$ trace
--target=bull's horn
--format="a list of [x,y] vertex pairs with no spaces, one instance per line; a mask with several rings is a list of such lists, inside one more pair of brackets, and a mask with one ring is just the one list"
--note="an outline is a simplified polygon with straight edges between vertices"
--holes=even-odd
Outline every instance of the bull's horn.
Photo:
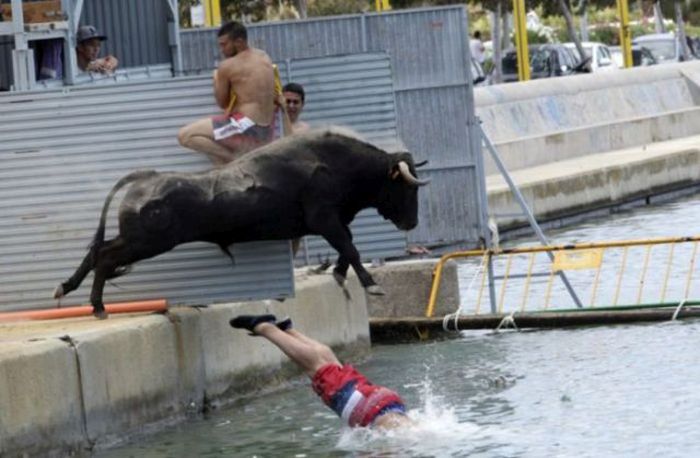
[[419,162],[418,162],[413,165],[417,168],[419,168],[427,164],[428,164],[428,160],[424,160]]
[[430,181],[429,179],[425,180],[420,180],[413,176],[410,171],[408,164],[404,161],[400,161],[398,164],[399,170],[403,178],[408,184],[416,186],[422,186],[427,185]]

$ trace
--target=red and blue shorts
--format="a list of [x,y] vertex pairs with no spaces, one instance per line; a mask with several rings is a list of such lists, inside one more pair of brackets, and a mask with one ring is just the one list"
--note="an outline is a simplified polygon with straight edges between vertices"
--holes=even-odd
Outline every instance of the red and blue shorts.
[[405,414],[405,405],[397,393],[384,387],[371,383],[351,365],[326,364],[317,371],[312,380],[313,389],[323,399],[324,403],[340,416],[351,427],[359,426],[364,427],[372,424],[378,416],[391,412]]

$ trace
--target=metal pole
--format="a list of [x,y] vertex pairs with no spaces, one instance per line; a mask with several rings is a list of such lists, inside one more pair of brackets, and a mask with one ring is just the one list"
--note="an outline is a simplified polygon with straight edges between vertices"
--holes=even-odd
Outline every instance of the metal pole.
[[633,65],[631,46],[631,31],[629,25],[629,19],[628,0],[617,0],[617,5],[620,22],[620,28],[619,32],[620,44],[623,54],[624,68],[631,68]]
[[169,45],[170,45],[174,76],[181,76],[183,73],[183,65],[182,52],[180,44],[179,15],[177,0],[165,0],[169,8],[168,35]]
[[[460,40],[465,48],[462,54],[465,60],[464,65],[467,78],[467,95],[466,99],[467,117],[468,150],[475,165],[475,176],[478,190],[476,194],[479,211],[479,231],[486,248],[490,249],[492,244],[490,231],[488,227],[488,198],[487,198],[480,127],[478,118],[476,117],[470,61],[471,57],[469,45],[468,14],[466,7],[462,9],[465,27],[461,30],[463,35]],[[488,255],[487,264],[487,270],[489,281],[489,293],[490,307],[493,314],[496,310],[496,295],[494,287],[494,274],[492,257]]]
[[[511,191],[515,197],[528,220],[529,223],[535,232],[538,238],[543,245],[549,245],[549,242],[539,226],[535,218],[520,191],[513,181],[501,160],[494,146],[480,125],[478,125],[482,137],[497,167],[507,183]],[[570,295],[578,308],[582,308],[582,304],[575,292],[564,272],[560,271],[558,273]],[[548,251],[547,253],[550,259],[554,259],[554,255]]]
[[515,29],[518,69],[519,81],[525,81],[530,80],[530,75],[529,56],[527,35],[525,13],[525,5],[524,0],[513,0],[513,9]]

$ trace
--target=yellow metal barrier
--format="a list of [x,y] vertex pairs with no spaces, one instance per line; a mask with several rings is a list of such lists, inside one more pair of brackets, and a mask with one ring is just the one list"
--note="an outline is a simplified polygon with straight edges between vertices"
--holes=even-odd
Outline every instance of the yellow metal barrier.
[[[473,315],[481,314],[481,304],[487,284],[488,269],[481,267],[492,262],[495,268],[500,264],[500,275],[494,274],[494,292],[496,284],[501,288],[490,301],[496,313],[524,312],[533,294],[542,293],[544,297],[535,311],[548,310],[554,297],[556,309],[565,308],[566,293],[555,289],[555,274],[564,271],[572,283],[577,294],[586,293],[590,296],[588,303],[592,309],[601,300],[605,306],[617,306],[624,297],[623,302],[632,306],[666,301],[668,295],[677,294],[671,300],[685,300],[693,292],[691,288],[698,248],[699,236],[585,243],[562,245],[521,247],[495,250],[473,250],[454,252],[442,256],[434,268],[432,287],[425,314],[427,318],[433,316],[444,264],[451,259],[480,259],[480,265],[475,274],[482,277],[474,298],[463,298],[469,301],[473,300]],[[550,252],[555,257],[551,262],[548,256],[536,256]],[[547,277],[545,284],[534,280],[538,277]],[[522,297],[508,299],[520,290]],[[513,283],[523,281],[522,289]],[[648,276],[655,280],[655,284],[648,282]]]

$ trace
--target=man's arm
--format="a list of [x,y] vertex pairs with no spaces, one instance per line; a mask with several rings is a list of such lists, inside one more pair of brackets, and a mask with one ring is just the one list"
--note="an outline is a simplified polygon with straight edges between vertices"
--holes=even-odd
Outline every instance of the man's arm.
[[224,69],[220,64],[219,69],[215,70],[213,75],[214,95],[218,106],[226,111],[230,100],[230,92],[231,90],[230,83],[225,67]]

